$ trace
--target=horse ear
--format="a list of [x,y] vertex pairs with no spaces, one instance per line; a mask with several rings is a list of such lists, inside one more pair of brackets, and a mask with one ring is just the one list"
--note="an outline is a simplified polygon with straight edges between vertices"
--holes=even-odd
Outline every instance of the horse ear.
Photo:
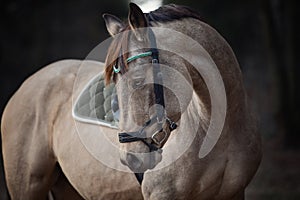
[[110,35],[113,37],[117,34],[121,32],[121,31],[125,26],[123,22],[117,17],[113,15],[109,14],[105,14],[101,15],[103,16],[106,26],[107,29]]
[[146,27],[148,27],[148,22],[143,12],[140,8],[140,7],[133,3],[131,3],[130,2],[129,7],[130,8],[128,18],[129,24],[131,28],[134,32],[136,36],[139,41],[143,41],[144,39],[147,35],[147,31]]

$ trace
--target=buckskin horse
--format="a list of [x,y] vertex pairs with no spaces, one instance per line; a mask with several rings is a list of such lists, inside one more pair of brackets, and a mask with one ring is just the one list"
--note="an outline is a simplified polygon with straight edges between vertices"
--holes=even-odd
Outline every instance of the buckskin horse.
[[[103,15],[108,31],[114,38],[108,50],[105,64],[93,61],[65,60],[56,62],[42,69],[27,79],[9,101],[3,114],[1,127],[5,173],[8,189],[12,199],[47,199],[50,190],[54,199],[66,198],[103,199],[216,199],[244,199],[245,189],[257,170],[261,157],[261,145],[254,121],[248,106],[240,69],[234,54],[227,42],[212,27],[201,21],[198,14],[185,6],[167,5],[149,13],[143,13],[137,5],[131,3],[127,23],[108,13]],[[72,113],[73,103],[79,96],[87,83],[102,69],[106,84],[114,82],[116,96],[110,100],[117,101],[119,109],[118,124],[114,127],[75,121]],[[226,117],[220,131],[214,118],[225,113],[220,106],[214,105],[214,101],[226,105]],[[211,77],[204,71],[213,69],[215,65],[221,77],[222,84],[213,88],[215,75]],[[221,89],[223,84],[226,97],[226,101],[211,91]],[[118,148],[117,155],[106,148],[108,143]],[[100,160],[108,158],[115,168]],[[188,41],[185,36],[194,40],[195,44]],[[197,51],[197,44],[204,48]]]

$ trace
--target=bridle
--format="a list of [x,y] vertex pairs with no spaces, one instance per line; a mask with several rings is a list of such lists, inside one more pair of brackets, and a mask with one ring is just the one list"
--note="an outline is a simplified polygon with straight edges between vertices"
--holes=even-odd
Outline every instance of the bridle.
[[[153,31],[148,27],[148,33],[150,44],[150,51],[138,54],[127,58],[126,62],[129,63],[137,59],[145,57],[151,56],[152,60],[153,74],[154,82],[153,87],[154,85],[155,104],[160,106],[156,106],[156,115],[149,120],[143,125],[141,129],[135,132],[125,132],[119,133],[119,143],[126,143],[138,141],[141,141],[146,144],[149,148],[150,152],[160,150],[162,146],[166,141],[173,130],[177,128],[177,124],[167,117],[164,109],[165,107],[164,93],[162,76],[159,61],[159,53],[157,48],[156,41]],[[115,73],[119,73],[121,71],[120,67],[116,68],[115,65],[113,68]],[[148,135],[149,130],[150,128],[152,132],[151,136]],[[164,126],[165,123],[168,126]]]
[[[141,129],[135,132],[125,132],[119,133],[119,143],[128,143],[137,141],[141,141],[148,146],[151,152],[153,151],[162,152],[161,148],[168,138],[170,134],[173,130],[177,128],[177,124],[167,117],[165,111],[165,105],[163,84],[162,75],[160,67],[159,58],[159,53],[157,47],[155,36],[151,28],[148,26],[148,33],[150,44],[150,51],[145,52],[140,54],[129,57],[126,61],[129,63],[134,60],[145,57],[151,56],[152,60],[153,73],[154,83],[153,82],[155,99],[156,109],[155,108],[156,113],[154,117],[153,117],[144,124]],[[143,173],[135,173],[138,180],[141,183],[143,179]],[[114,66],[114,72],[119,73],[121,69]],[[149,132],[149,128],[151,134],[146,134]]]

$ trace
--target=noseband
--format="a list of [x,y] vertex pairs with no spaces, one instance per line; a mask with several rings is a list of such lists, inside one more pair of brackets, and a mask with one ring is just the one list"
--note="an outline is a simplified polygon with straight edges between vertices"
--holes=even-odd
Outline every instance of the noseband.
[[[126,63],[129,63],[134,60],[145,57],[150,56],[152,57],[152,62],[154,82],[153,84],[154,88],[155,101],[156,107],[156,115],[149,120],[143,125],[141,129],[135,132],[125,132],[119,133],[119,143],[127,143],[132,142],[141,141],[149,147],[150,152],[155,151],[162,152],[161,148],[168,138],[170,134],[173,130],[177,128],[177,124],[167,117],[165,111],[165,105],[163,84],[162,75],[159,62],[159,53],[157,47],[155,36],[151,28],[148,28],[149,39],[151,50],[128,58]],[[138,180],[141,183],[143,179],[143,173],[135,173]],[[116,68],[114,65],[114,73],[120,73],[120,67]]]

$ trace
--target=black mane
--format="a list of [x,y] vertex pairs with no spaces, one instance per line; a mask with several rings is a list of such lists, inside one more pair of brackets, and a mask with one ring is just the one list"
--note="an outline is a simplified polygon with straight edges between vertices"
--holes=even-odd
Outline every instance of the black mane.
[[149,13],[145,13],[145,14],[148,19],[150,23],[153,22],[165,22],[177,20],[184,18],[194,18],[200,20],[201,20],[201,18],[198,12],[194,10],[187,6],[178,5],[172,4],[168,4],[170,5],[165,5],[161,7],[156,10],[152,11]]

